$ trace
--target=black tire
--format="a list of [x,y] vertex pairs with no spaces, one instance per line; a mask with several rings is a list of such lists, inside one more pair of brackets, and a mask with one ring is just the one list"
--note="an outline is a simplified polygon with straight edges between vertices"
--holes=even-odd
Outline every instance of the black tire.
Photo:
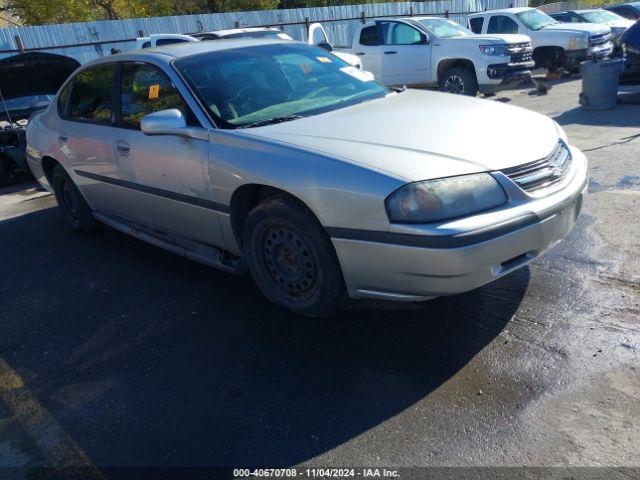
[[444,72],[440,81],[440,90],[447,93],[460,94],[475,97],[478,92],[478,86],[475,72],[466,67],[453,67]]
[[65,222],[76,232],[83,232],[95,230],[98,225],[93,216],[90,208],[82,195],[62,166],[58,165],[54,167],[51,178],[57,202]]
[[2,158],[0,158],[0,187],[8,186],[10,177],[6,167]]
[[245,224],[243,234],[244,253],[251,274],[265,296],[273,303],[293,313],[308,316],[327,316],[332,314],[344,298],[345,289],[343,277],[335,251],[326,232],[309,210],[299,202],[283,194],[267,200],[251,211]]

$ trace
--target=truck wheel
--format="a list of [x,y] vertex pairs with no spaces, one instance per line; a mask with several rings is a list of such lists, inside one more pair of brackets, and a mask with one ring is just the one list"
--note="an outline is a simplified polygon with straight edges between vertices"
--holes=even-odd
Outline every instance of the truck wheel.
[[466,67],[454,67],[447,70],[442,77],[440,81],[440,88],[442,92],[472,96],[476,96],[478,92],[478,86],[475,72]]
[[53,169],[52,176],[52,181],[56,199],[62,214],[64,220],[74,231],[78,232],[95,230],[97,227],[97,223],[93,217],[91,210],[80,192],[62,166],[58,165]]
[[245,257],[252,276],[265,296],[273,303],[293,313],[308,316],[326,316],[333,313],[343,298],[345,289],[342,273],[334,249],[326,232],[307,208],[294,199],[283,195],[269,199],[256,207],[250,213],[243,230],[243,241]]

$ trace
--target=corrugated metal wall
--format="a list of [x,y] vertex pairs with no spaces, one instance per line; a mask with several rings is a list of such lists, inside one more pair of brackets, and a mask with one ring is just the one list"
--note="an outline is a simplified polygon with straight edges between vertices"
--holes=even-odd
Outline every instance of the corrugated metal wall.
[[14,36],[19,36],[25,49],[44,49],[49,52],[72,57],[83,63],[101,56],[109,55],[112,48],[125,51],[134,47],[134,41],[140,30],[146,35],[157,33],[191,33],[229,28],[234,28],[237,21],[242,26],[257,26],[291,24],[298,25],[284,25],[284,30],[291,34],[293,38],[305,40],[305,18],[323,23],[334,45],[350,45],[353,33],[359,23],[357,19],[364,13],[367,18],[400,15],[436,14],[442,15],[448,11],[452,20],[465,24],[467,13],[513,6],[527,6],[528,0],[437,0],[428,2],[403,2],[292,9],[207,14],[106,21],[10,28],[0,29],[0,58],[17,54],[19,47]]

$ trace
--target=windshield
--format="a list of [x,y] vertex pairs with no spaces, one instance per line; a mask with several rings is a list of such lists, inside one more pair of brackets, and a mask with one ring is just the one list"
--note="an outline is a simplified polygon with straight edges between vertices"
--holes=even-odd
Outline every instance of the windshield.
[[432,34],[440,38],[448,38],[473,35],[473,32],[450,20],[437,18],[424,18],[416,20],[425,27]]
[[539,30],[549,25],[561,23],[554,19],[550,16],[536,9],[532,9],[515,14],[529,29],[534,30]]
[[334,110],[365,101],[383,97],[391,91],[370,79],[359,70],[319,48],[295,43],[290,44],[280,43],[210,52],[176,61],[174,64],[219,125],[225,128],[236,128],[253,123],[298,116],[307,116]]
[[621,20],[624,20],[624,18],[612,12],[607,11],[603,10],[594,10],[590,11],[580,12],[580,15],[585,18],[588,22],[593,23],[604,23],[613,22]]
[[5,106],[8,111],[26,110],[49,104],[53,99],[55,95],[43,94],[38,95],[34,95],[4,100],[4,105],[0,105],[0,112],[4,113]]

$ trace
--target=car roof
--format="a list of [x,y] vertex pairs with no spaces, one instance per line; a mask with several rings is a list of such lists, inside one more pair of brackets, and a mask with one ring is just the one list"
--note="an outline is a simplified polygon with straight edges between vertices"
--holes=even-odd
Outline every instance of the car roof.
[[114,55],[99,58],[82,65],[81,69],[95,65],[127,61],[142,61],[154,59],[156,63],[169,63],[176,59],[197,55],[209,52],[220,51],[264,45],[277,44],[291,45],[293,43],[306,44],[289,40],[274,39],[236,38],[232,39],[222,39],[215,41],[180,43],[151,48],[140,49],[132,50]]

